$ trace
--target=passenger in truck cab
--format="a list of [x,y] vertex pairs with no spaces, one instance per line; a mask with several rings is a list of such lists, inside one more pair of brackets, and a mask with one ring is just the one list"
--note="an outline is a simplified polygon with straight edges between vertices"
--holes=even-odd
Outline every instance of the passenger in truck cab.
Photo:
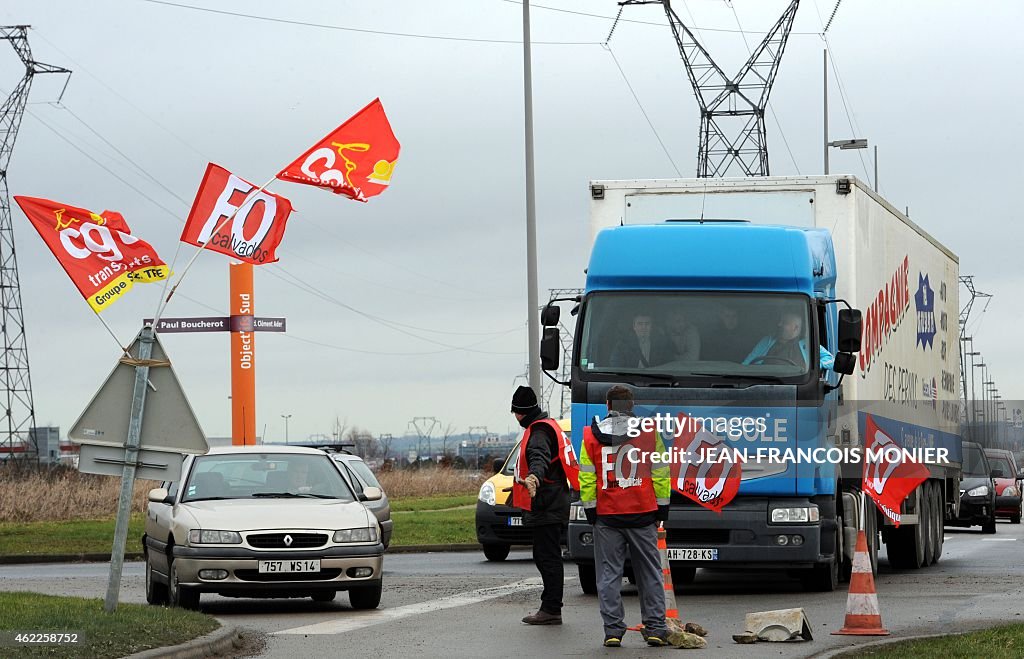
[[654,327],[652,316],[647,313],[639,313],[634,315],[631,327],[627,336],[619,340],[610,357],[611,366],[635,368],[645,368],[665,363],[673,360],[673,351],[668,341],[661,332]]
[[666,334],[671,346],[675,360],[688,361],[695,361],[700,359],[701,347],[701,338],[698,330],[688,319],[688,314],[686,310],[681,308],[677,308],[669,312],[666,321]]
[[747,348],[750,344],[749,332],[742,327],[739,313],[733,304],[721,304],[716,307],[711,315],[713,320],[709,327],[705,327],[702,336],[700,351],[700,358],[707,361],[722,361],[739,362],[747,353]]
[[[807,334],[804,328],[805,314],[795,311],[786,311],[781,314],[777,329],[773,334],[763,337],[743,361],[744,365],[772,363],[793,365],[805,370],[809,364],[809,356],[807,342]],[[833,356],[824,346],[819,346],[819,357],[820,367],[824,370],[831,370],[834,360]]]

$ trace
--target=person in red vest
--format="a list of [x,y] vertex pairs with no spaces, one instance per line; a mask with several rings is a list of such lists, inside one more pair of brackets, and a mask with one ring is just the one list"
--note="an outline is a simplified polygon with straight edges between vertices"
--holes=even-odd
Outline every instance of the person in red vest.
[[604,420],[595,419],[584,431],[579,479],[581,501],[588,520],[593,525],[599,606],[605,632],[604,647],[619,647],[626,629],[621,591],[625,560],[629,554],[638,590],[647,645],[658,647],[668,645],[663,570],[657,543],[657,524],[667,519],[671,484],[669,463],[651,459],[654,453],[665,455],[665,447],[658,433],[642,431],[633,412],[634,398],[630,388],[616,384],[606,394],[608,414]]
[[524,525],[532,529],[533,541],[533,558],[542,578],[543,588],[539,611],[523,618],[521,622],[531,625],[562,624],[561,614],[564,580],[561,540],[562,532],[568,521],[570,484],[578,488],[578,465],[570,443],[555,421],[547,417],[538,404],[536,395],[530,387],[520,386],[514,394],[511,403],[511,411],[525,431],[515,466],[513,490],[513,506],[524,510]]

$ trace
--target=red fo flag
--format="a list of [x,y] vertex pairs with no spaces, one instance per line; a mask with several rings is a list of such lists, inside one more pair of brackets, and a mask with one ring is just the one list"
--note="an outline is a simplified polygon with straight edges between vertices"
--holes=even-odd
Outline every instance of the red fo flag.
[[169,275],[169,269],[148,243],[132,235],[124,219],[118,212],[106,211],[98,215],[88,210],[44,199],[21,196],[14,196],[15,200],[38,232],[85,299],[97,313],[103,311],[136,283],[147,283],[166,279]]
[[900,526],[901,516],[900,510],[902,502],[917,486],[928,478],[930,472],[926,466],[915,461],[900,448],[893,440],[880,429],[871,415],[866,415],[865,431],[866,435],[862,489],[871,497],[883,514],[891,520],[896,527]]
[[718,513],[735,498],[740,486],[742,467],[736,452],[726,445],[721,438],[703,428],[703,423],[695,421],[683,412],[677,416],[682,432],[673,441],[672,484],[673,489],[702,506]]
[[209,243],[209,249],[252,264],[272,263],[278,260],[275,251],[283,237],[287,221],[292,209],[290,201],[283,197],[264,190],[252,194],[257,187],[213,163],[209,163],[180,238],[182,242],[198,246]]
[[376,99],[324,138],[277,175],[278,179],[322,187],[365,203],[369,198],[380,194],[389,184],[400,150],[400,145],[394,135],[380,100]]

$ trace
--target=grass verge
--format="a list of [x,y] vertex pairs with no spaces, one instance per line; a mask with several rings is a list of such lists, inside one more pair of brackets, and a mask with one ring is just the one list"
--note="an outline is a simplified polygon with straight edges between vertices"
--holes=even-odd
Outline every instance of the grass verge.
[[[76,632],[85,638],[80,644],[50,645],[8,645],[0,650],[4,657],[71,657],[110,658],[121,657],[147,649],[179,644],[214,631],[220,626],[214,618],[200,613],[178,609],[142,605],[120,604],[113,615],[103,613],[103,600],[52,596],[29,593],[0,592],[0,628],[4,632]],[[5,633],[5,641],[10,641],[9,634]]]
[[393,512],[394,528],[391,546],[401,546],[427,544],[446,544],[473,543],[477,542],[475,527],[475,510],[470,508],[456,510]]
[[[91,553],[111,553],[116,519],[111,518],[100,520],[74,520],[47,522],[0,523],[0,555],[39,555]],[[142,552],[141,537],[144,531],[145,516],[141,514],[134,514],[131,519],[126,548],[128,553]]]
[[474,493],[470,495],[450,496],[420,497],[406,498],[395,500],[390,500],[391,512],[422,511],[437,510],[472,505],[476,503],[477,497]]
[[1018,623],[960,635],[902,642],[864,650],[855,654],[843,655],[845,657],[884,659],[908,659],[920,657],[943,657],[943,659],[972,659],[983,656],[988,659],[1017,658],[1024,656],[1024,624]]

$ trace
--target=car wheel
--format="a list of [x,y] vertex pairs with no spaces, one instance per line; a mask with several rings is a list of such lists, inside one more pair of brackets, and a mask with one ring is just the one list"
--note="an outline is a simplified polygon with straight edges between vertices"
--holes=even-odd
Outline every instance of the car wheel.
[[578,577],[582,592],[588,595],[593,595],[597,594],[596,574],[596,567],[592,564],[578,564]]
[[502,544],[486,544],[482,546],[484,554],[487,560],[497,562],[504,561],[508,556],[510,552],[510,545]]
[[1020,524],[1022,517],[1022,507],[1023,506],[1019,505],[1015,515],[1012,516],[1010,521],[1014,524]]
[[166,585],[155,581],[153,571],[147,554],[145,568],[145,590],[147,602],[152,605],[164,605],[168,603],[168,593]]
[[195,610],[199,608],[200,596],[199,592],[187,587],[182,587],[179,583],[177,567],[176,563],[172,560],[170,567],[169,588],[168,586],[169,601],[172,606],[190,610]]
[[982,525],[982,532],[986,534],[994,534],[997,532],[996,525],[996,518],[994,513],[988,521]]
[[363,587],[353,588],[349,590],[349,600],[352,608],[361,610],[374,609],[379,606],[382,594],[382,582],[377,582],[375,585]]
[[337,592],[333,590],[327,590],[323,591],[317,591],[312,594],[311,598],[314,602],[325,603],[333,601],[336,597]]

